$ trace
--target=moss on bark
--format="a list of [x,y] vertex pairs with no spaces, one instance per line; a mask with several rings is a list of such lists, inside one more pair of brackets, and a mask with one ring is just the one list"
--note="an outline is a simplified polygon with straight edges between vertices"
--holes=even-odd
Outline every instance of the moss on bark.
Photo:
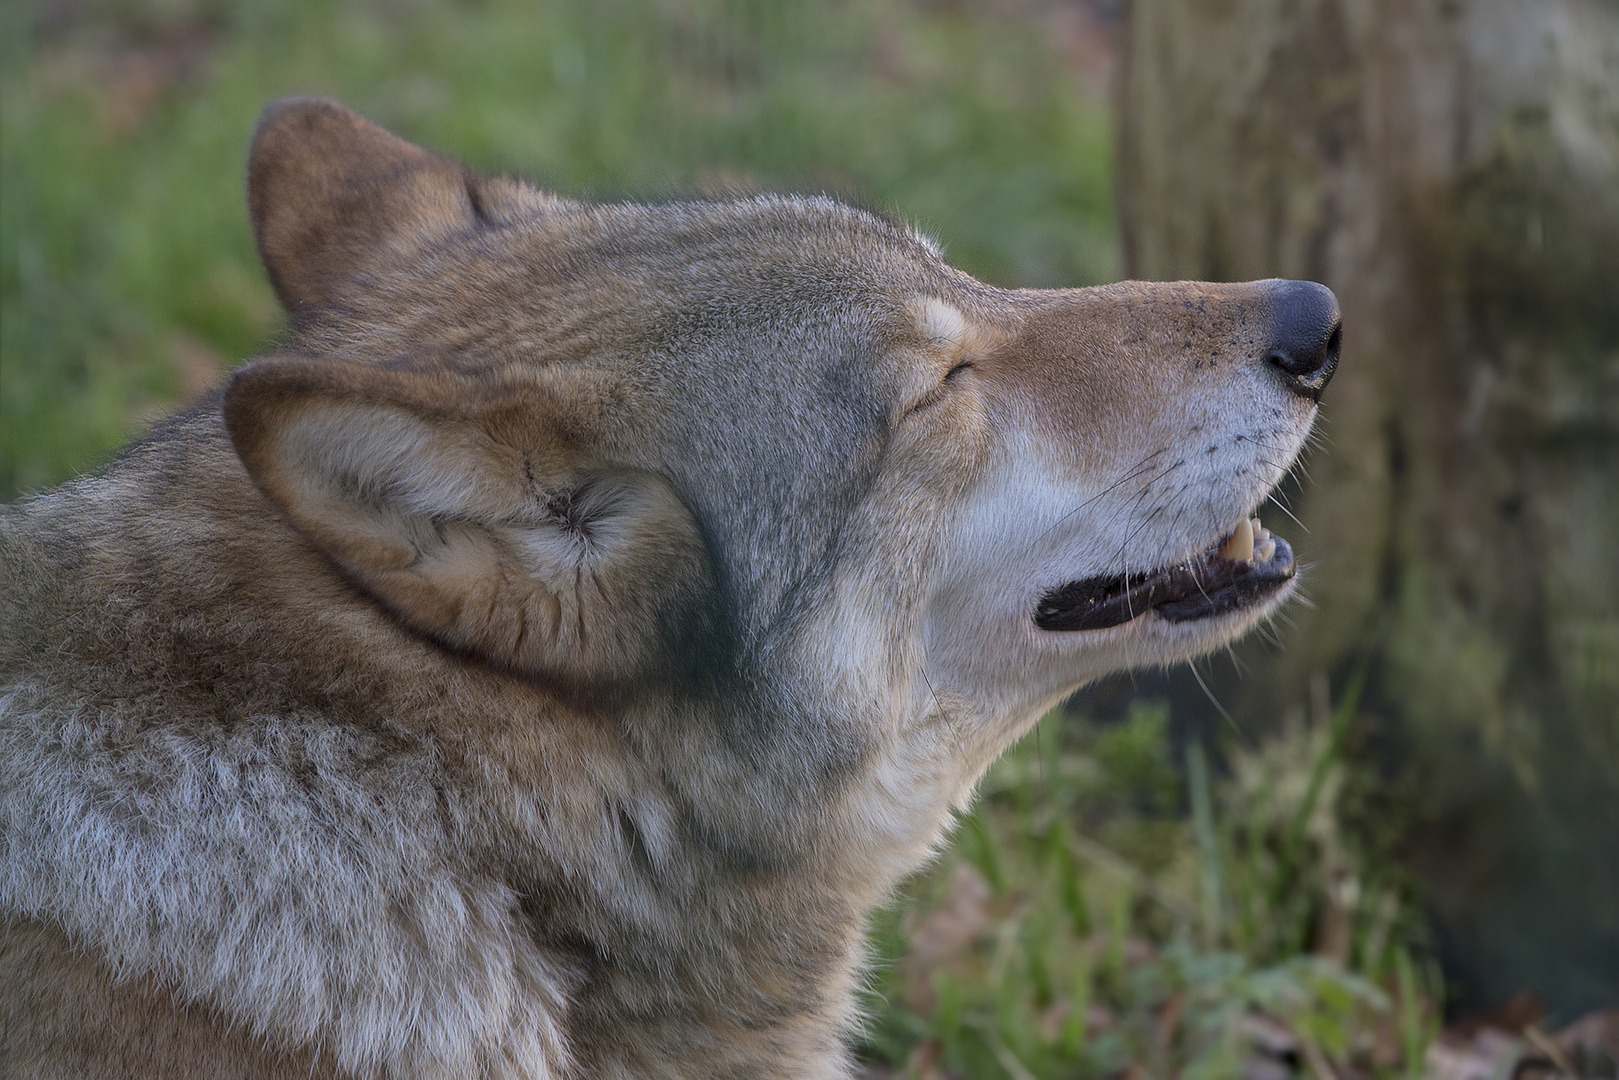
[[1564,1012],[1619,995],[1619,503],[1619,7],[1601,0],[1134,0],[1128,11],[1120,89],[1120,195],[1127,265],[1136,277],[1312,277],[1337,290],[1345,313],[1345,362],[1324,403],[1328,451],[1307,463],[1315,482],[1296,485],[1293,507],[1311,532],[1298,538],[1314,609],[1295,610],[1284,650],[1245,649],[1246,678],[1216,688],[1257,724],[1303,699],[1311,672],[1340,672],[1369,651],[1377,674],[1359,730],[1365,837],[1392,845],[1423,881],[1467,1005],[1490,1006],[1521,988],[1534,988]]

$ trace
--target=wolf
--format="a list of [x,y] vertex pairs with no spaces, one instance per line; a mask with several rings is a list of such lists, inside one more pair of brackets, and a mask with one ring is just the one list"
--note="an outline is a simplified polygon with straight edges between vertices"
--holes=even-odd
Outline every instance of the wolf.
[[765,196],[659,205],[589,204],[464,169],[324,100],[288,99],[268,108],[251,143],[247,197],[255,238],[289,325],[277,351],[238,368],[221,391],[160,424],[101,471],[5,507],[0,523],[0,1062],[18,1077],[848,1078],[866,915],[936,849],[989,763],[1053,704],[1099,674],[1191,657],[1229,641],[1276,610],[1297,586],[1293,551],[1252,516],[1299,452],[1339,358],[1340,316],[1331,292],[1308,282],[1125,284],[1057,291],[994,288],[950,267],[931,241],[878,215],[821,197]]

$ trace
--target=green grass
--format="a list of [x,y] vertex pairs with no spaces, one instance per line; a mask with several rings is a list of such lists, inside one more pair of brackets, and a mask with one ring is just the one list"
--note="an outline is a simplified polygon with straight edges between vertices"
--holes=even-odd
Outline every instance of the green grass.
[[42,6],[6,6],[0,123],[0,497],[53,483],[98,461],[153,415],[267,345],[281,317],[255,257],[243,204],[243,157],[258,112],[277,95],[334,95],[397,131],[488,170],[519,173],[571,194],[610,197],[764,188],[840,192],[894,213],[940,237],[956,264],[990,280],[1032,286],[1109,280],[1115,269],[1106,109],[1040,22],[898,3],[825,4],[691,0],[335,4],[317,0],[156,0],[146,5],[86,3],[68,26],[50,24]]
[[1104,728],[1058,712],[996,765],[973,814],[962,821],[955,845],[875,921],[872,948],[881,961],[871,992],[866,1058],[892,1076],[1114,1077],[1136,1067],[1151,1077],[1242,1077],[1247,1060],[1269,1044],[1273,1060],[1311,1076],[1420,1077],[1427,1048],[1435,1036],[1439,978],[1419,946],[1420,930],[1400,891],[1359,860],[1339,830],[1340,741],[1356,705],[1352,686],[1332,715],[1257,748],[1224,747],[1225,771],[1215,774],[1202,743],[1187,744],[1179,771],[1167,737],[1167,708],[1138,702],[1124,724]]

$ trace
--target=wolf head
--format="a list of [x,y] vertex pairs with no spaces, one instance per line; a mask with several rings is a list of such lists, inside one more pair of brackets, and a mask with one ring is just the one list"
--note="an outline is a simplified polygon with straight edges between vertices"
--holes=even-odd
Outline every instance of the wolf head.
[[256,483],[347,575],[413,629],[494,664],[581,691],[653,681],[736,677],[768,663],[886,700],[883,710],[920,718],[946,697],[973,711],[990,753],[1055,698],[1107,670],[1184,658],[1225,642],[1273,610],[1293,588],[1291,554],[1216,560],[1298,453],[1337,359],[1337,313],[1330,292],[1305,283],[1126,285],[1055,291],[993,289],[948,266],[932,243],[871,214],[820,198],[769,197],[655,206],[577,204],[506,179],[482,179],[327,102],[292,99],[268,111],[251,150],[249,208],[264,261],[293,322],[285,349],[238,371],[225,398],[230,436]]

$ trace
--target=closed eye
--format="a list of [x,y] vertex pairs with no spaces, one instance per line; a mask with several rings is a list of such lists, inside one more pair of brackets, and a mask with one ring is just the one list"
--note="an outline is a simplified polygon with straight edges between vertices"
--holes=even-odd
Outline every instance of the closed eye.
[[948,371],[939,384],[909,407],[906,411],[907,416],[911,415],[943,400],[949,385],[967,371],[972,369],[976,366],[970,361],[964,361],[957,364]]

